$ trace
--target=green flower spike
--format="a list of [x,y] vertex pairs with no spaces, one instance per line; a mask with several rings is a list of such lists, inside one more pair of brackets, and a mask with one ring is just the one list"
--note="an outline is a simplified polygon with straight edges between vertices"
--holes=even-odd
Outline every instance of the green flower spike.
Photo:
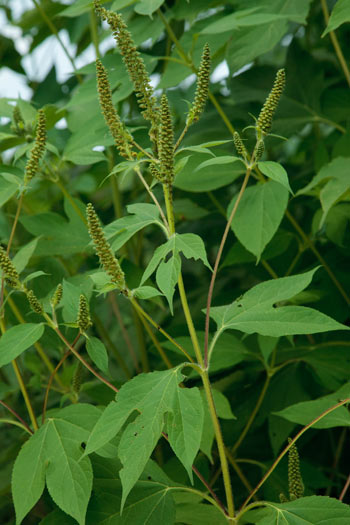
[[197,84],[194,101],[189,113],[187,120],[187,124],[198,121],[200,116],[204,109],[208,96],[209,91],[210,71],[211,64],[210,49],[208,44],[206,43],[203,49],[200,65],[197,78]]
[[81,362],[80,360],[77,364],[72,380],[72,389],[75,394],[79,394],[81,388],[84,372],[84,367]]
[[16,289],[19,285],[19,275],[13,263],[9,257],[4,249],[0,245],[0,267],[3,272],[4,276],[6,279],[7,284]]
[[112,31],[122,56],[130,77],[134,85],[135,91],[143,116],[153,124],[152,128],[155,129],[158,123],[158,109],[156,106],[156,100],[153,94],[153,89],[151,85],[149,76],[139,52],[138,52],[131,36],[121,15],[109,11],[101,6],[99,0],[94,0],[95,12],[100,16],[102,20],[106,20]]
[[264,142],[262,139],[258,141],[255,148],[255,162],[258,162],[261,158],[265,150],[265,147]]
[[34,146],[31,151],[29,159],[26,165],[25,171],[24,182],[24,187],[27,187],[30,182],[37,172],[38,171],[39,163],[43,156],[45,151],[46,143],[46,119],[44,111],[41,109],[38,113],[38,121]]
[[174,170],[174,135],[168,99],[164,93],[161,98],[161,120],[159,136],[159,149],[160,171],[160,179],[163,183],[172,184],[175,175]]
[[50,301],[51,304],[53,308],[56,308],[59,304],[62,298],[63,292],[63,288],[62,284],[58,284],[53,296],[52,297]]
[[92,324],[90,316],[89,306],[88,302],[86,298],[83,294],[81,294],[79,300],[79,307],[77,321],[78,326],[81,333],[85,333],[88,329]]
[[238,132],[234,132],[233,137],[233,139],[234,145],[238,154],[239,155],[245,160],[247,159],[248,155],[247,151],[241,138]]
[[126,286],[124,273],[122,270],[118,261],[114,255],[109,244],[106,239],[102,229],[97,215],[92,204],[90,202],[87,206],[87,216],[89,232],[91,238],[94,244],[96,252],[105,271],[111,278],[112,282],[116,284],[119,290],[121,290],[126,296],[128,292]]
[[[300,471],[300,467],[299,456],[297,448],[294,443],[289,450],[288,461],[288,470],[289,492],[290,500],[294,500],[302,497],[304,493],[304,487]],[[288,442],[290,443],[292,439],[288,438]]]
[[97,84],[101,109],[108,127],[115,141],[115,144],[121,156],[130,159],[135,153],[130,151],[130,143],[132,140],[130,133],[126,130],[117,113],[112,101],[112,94],[106,70],[100,60],[96,60]]
[[285,85],[285,69],[281,69],[277,72],[273,87],[267,99],[266,100],[260,113],[256,124],[256,128],[264,134],[267,135],[270,131],[274,114],[277,107]]
[[41,304],[37,298],[32,290],[26,290],[26,295],[30,306],[33,311],[38,314],[43,314],[43,308]]
[[18,106],[14,106],[12,115],[12,119],[13,123],[11,127],[12,131],[13,131],[20,136],[21,136],[25,135],[26,131],[25,127],[25,123],[19,107]]

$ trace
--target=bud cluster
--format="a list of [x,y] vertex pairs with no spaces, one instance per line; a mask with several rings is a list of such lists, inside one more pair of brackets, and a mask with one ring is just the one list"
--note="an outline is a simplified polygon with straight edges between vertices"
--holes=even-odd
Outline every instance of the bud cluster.
[[0,267],[6,279],[7,284],[16,289],[19,285],[19,275],[13,263],[9,257],[4,249],[0,245]]
[[282,94],[285,84],[285,69],[281,69],[277,72],[273,87],[260,112],[256,125],[257,129],[261,131],[265,135],[269,133],[271,128],[274,114]]
[[[302,497],[304,493],[304,487],[300,471],[300,467],[299,456],[297,448],[294,443],[289,449],[288,462],[288,470],[289,492],[290,500],[294,500]],[[290,437],[287,441],[291,442]]]
[[132,156],[129,143],[132,141],[132,137],[121,121],[112,101],[112,94],[106,70],[100,60],[96,60],[97,84],[101,109],[106,122],[115,141],[116,147],[118,148],[120,155],[128,159]]
[[55,308],[58,306],[62,298],[63,294],[63,288],[62,284],[58,284],[54,293],[50,301],[52,307]]
[[26,295],[28,301],[31,308],[35,313],[40,314],[40,315],[44,313],[43,308],[41,304],[32,290],[25,290]]
[[189,113],[187,120],[187,124],[198,121],[200,116],[204,109],[208,96],[209,91],[210,69],[211,64],[210,49],[208,44],[205,44],[202,55],[199,69],[197,79],[197,84],[194,101]]
[[44,111],[41,109],[38,113],[38,121],[34,146],[30,152],[30,156],[25,168],[24,185],[26,187],[38,171],[39,163],[43,156],[45,151],[46,143],[46,119]]
[[89,232],[91,238],[94,244],[96,252],[106,273],[111,276],[112,282],[116,284],[121,291],[125,291],[126,289],[125,277],[118,261],[114,255],[101,227],[98,217],[93,206],[90,202],[87,206],[87,216]]
[[234,132],[233,137],[233,139],[234,145],[238,154],[239,155],[245,160],[247,159],[248,155],[247,151],[243,142],[238,132]]
[[83,333],[87,331],[88,329],[92,324],[90,316],[89,306],[88,302],[86,298],[82,293],[79,298],[79,307],[78,311],[77,322],[80,332]]
[[153,89],[151,85],[150,80],[143,61],[140,54],[137,50],[132,38],[123,19],[119,14],[109,11],[102,7],[99,0],[94,0],[95,10],[99,16],[109,24],[122,56],[130,77],[134,85],[136,95],[139,100],[139,105],[142,110],[143,117],[150,121],[155,125],[157,121],[157,113],[156,100],[153,94]]
[[161,114],[160,121],[159,142],[158,146],[159,146],[160,174],[159,181],[166,183],[171,184],[174,179],[174,135],[170,111],[168,99],[164,93],[161,98]]

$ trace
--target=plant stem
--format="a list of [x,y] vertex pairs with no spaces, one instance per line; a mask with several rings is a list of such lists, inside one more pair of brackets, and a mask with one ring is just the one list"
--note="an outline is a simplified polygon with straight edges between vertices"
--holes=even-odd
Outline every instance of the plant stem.
[[226,515],[226,510],[223,504],[217,496],[209,484],[202,475],[197,468],[193,465],[192,468],[193,471],[203,484],[221,508]]
[[75,75],[79,83],[82,83],[82,78],[77,72],[74,60],[71,56],[67,48],[61,38],[55,26],[51,20],[46,14],[44,9],[41,5],[39,0],[33,0],[33,2],[40,13],[43,19],[51,31],[55,36],[62,48],[66,56],[70,62],[72,66]]
[[[197,336],[194,326],[188,303],[183,281],[182,275],[180,270],[178,281],[178,287],[183,310],[193,346],[198,364],[203,367],[203,360]],[[167,214],[167,218],[169,226],[169,232],[170,236],[175,235],[175,224],[173,208],[172,193],[172,187],[167,184],[163,184],[164,197],[166,206]]]
[[97,20],[94,9],[91,9],[89,13],[90,23],[90,29],[91,39],[93,43],[95,50],[96,59],[100,59],[99,42],[98,35],[98,31]]
[[250,416],[244,428],[235,444],[232,448],[231,453],[234,454],[240,446],[251,427],[258,412],[260,408],[266,393],[272,376],[271,373],[267,372],[267,376],[265,380],[264,384],[254,408],[250,415]]
[[[340,46],[336,35],[334,31],[330,31],[329,34],[330,37],[337,56],[345,77],[347,82],[350,88],[350,72],[346,62]],[[326,0],[321,0],[321,4],[324,17],[326,25],[328,25],[329,19],[329,14],[327,5]]]
[[167,229],[169,231],[169,227],[163,211],[159,203],[159,202],[150,188],[148,184],[142,175],[141,170],[137,167],[136,166],[135,171],[140,179],[146,190],[157,207],[160,213],[160,215],[164,224]]
[[161,333],[181,351],[191,363],[195,363],[193,359],[182,346],[177,343],[173,338],[154,321],[151,316],[147,314],[143,308],[139,305],[135,298],[131,298],[130,300],[132,303],[135,309],[137,309],[145,319]]
[[66,189],[59,179],[56,182],[57,186],[58,186],[77,214],[84,224],[87,225],[87,221],[84,215],[77,205],[72,197]]
[[214,428],[222,470],[225,491],[228,510],[229,517],[234,519],[234,506],[232,490],[229,469],[220,425],[218,419],[210,385],[208,374],[205,369],[201,374],[201,375],[211,418]]
[[125,342],[128,348],[137,373],[140,373],[141,371],[136,353],[132,344],[128,333],[125,327],[122,316],[120,312],[119,306],[114,293],[109,293],[109,299],[111,303],[112,309],[116,317],[123,336]]
[[149,372],[150,368],[149,369],[149,364],[148,357],[143,328],[142,324],[140,320],[138,311],[134,308],[132,308],[133,322],[135,329],[139,347],[140,351],[142,370],[144,372]]
[[173,366],[171,362],[165,353],[160,344],[158,340],[151,330],[146,321],[139,311],[135,310],[136,311],[138,316],[150,338],[151,339],[159,354],[168,369],[171,369]]
[[[18,201],[15,218],[11,229],[9,240],[7,245],[6,254],[9,255],[10,250],[13,240],[19,217],[23,202],[23,194],[22,192]],[[5,280],[3,275],[1,281],[0,302],[0,316],[2,317],[4,316],[4,312],[2,310],[3,303],[4,297],[4,284]]]
[[44,312],[43,316],[47,321],[50,327],[55,331],[58,336],[66,346],[83,365],[96,377],[110,388],[116,392],[118,392],[118,389],[106,379],[93,369],[93,368],[76,350],[67,340],[56,325],[52,321],[48,315]]
[[31,404],[29,396],[16,360],[13,360],[12,363],[13,368],[18,382],[25,402],[30,419],[34,430],[34,432],[38,430],[38,426],[36,418]]
[[323,265],[329,276],[341,294],[348,305],[350,305],[350,299],[340,283],[337,279],[333,272],[323,257],[319,252],[312,241],[308,236],[303,230],[295,219],[291,214],[287,208],[285,213],[287,218],[299,234],[307,246],[311,249],[322,265]]
[[0,400],[0,404],[15,416],[21,424],[29,434],[33,434],[33,432],[27,424],[21,417],[18,413],[14,411],[11,407],[4,402],[5,401]]
[[231,225],[239,204],[247,185],[251,172],[251,168],[249,167],[246,172],[244,179],[237,198],[228,220],[223,234],[218,252],[216,258],[210,284],[207,300],[206,314],[205,325],[205,335],[204,358],[204,365],[206,369],[208,365],[208,352],[209,332],[210,310],[215,282],[223,250]]
[[285,455],[288,451],[305,432],[324,417],[333,411],[345,404],[350,402],[350,398],[346,398],[335,405],[326,410],[321,414],[314,419],[307,425],[301,429],[280,454],[258,484],[250,494],[243,504],[239,512],[239,516],[241,516],[244,510],[251,499],[256,493],[275,469]]
[[[54,371],[54,367],[50,360],[47,356],[40,343],[36,342],[33,346],[35,347],[40,357],[51,373]],[[20,323],[25,324],[25,320],[18,309],[11,296],[7,296],[7,301],[13,313],[17,319]],[[57,383],[62,389],[63,385],[59,377],[55,377]],[[4,295],[7,295],[6,290]]]
[[47,405],[49,393],[52,383],[54,377],[61,366],[66,359],[69,355],[71,353],[68,349],[65,354],[63,356],[50,376],[47,387],[46,388],[43,406],[42,415],[42,424],[44,424],[45,420]]
[[[251,492],[253,489],[246,477],[243,473],[242,471],[228,449],[226,447],[226,454],[228,459],[234,470],[235,470],[243,485],[247,488],[248,492]],[[253,499],[257,499],[255,495]]]
[[339,497],[339,501],[342,501],[350,485],[350,474],[349,474],[346,482],[343,488]]

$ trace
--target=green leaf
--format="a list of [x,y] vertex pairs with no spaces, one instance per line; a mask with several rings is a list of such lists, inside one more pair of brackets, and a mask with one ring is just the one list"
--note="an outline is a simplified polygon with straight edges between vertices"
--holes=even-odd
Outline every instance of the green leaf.
[[188,467],[188,458],[195,454],[196,434],[198,430],[198,421],[192,420],[192,425],[188,418],[179,413],[179,397],[183,394],[178,394],[179,384],[183,377],[178,368],[169,370],[138,375],[123,385],[116,397],[116,401],[109,404],[94,428],[88,440],[84,454],[88,454],[99,449],[109,441],[119,432],[129,416],[136,410],[142,412],[132,422],[128,424],[122,434],[119,447],[119,457],[123,465],[120,475],[123,487],[122,508],[129,493],[139,478],[163,430],[165,414],[172,413],[171,418],[172,425],[182,427],[184,433],[181,437],[187,448],[183,449],[180,441],[176,442],[178,435],[174,429],[170,438],[170,444],[176,452],[180,454],[179,459],[186,462],[185,467]]
[[311,496],[309,497],[300,498],[290,502],[281,504],[273,503],[266,503],[266,508],[248,512],[245,517],[249,523],[253,523],[257,525],[345,525],[350,519],[350,509],[348,505],[344,504],[336,499],[323,496]]
[[86,347],[88,354],[91,359],[101,371],[102,371],[107,375],[109,375],[108,364],[108,354],[106,349],[103,343],[99,339],[95,337],[89,336],[86,343]]
[[287,190],[293,194],[293,192],[289,184],[288,175],[285,169],[279,164],[275,162],[269,161],[258,161],[258,166],[262,173],[269,178],[278,182],[284,186]]
[[[209,165],[203,167],[197,171],[197,169],[201,164],[207,160],[207,155],[203,153],[201,154],[197,154],[192,156],[180,172],[176,175],[174,183],[175,187],[179,188],[186,191],[195,192],[200,192],[209,191],[228,185],[245,172],[245,168],[241,162],[234,162],[234,166],[232,166],[232,161],[228,163],[219,164],[220,160],[217,160],[217,165],[214,167]],[[221,158],[217,156],[214,160]],[[230,159],[234,159],[234,157],[229,157]]]
[[237,30],[241,27],[255,26],[272,22],[286,19],[286,15],[280,14],[256,13],[259,8],[249,9],[241,10],[223,17],[219,20],[210,24],[201,31],[202,34],[212,34],[221,33],[227,31]]
[[[188,259],[193,258],[196,260],[200,259],[210,270],[211,268],[207,259],[204,243],[198,235],[189,233],[187,234],[179,234],[175,233],[168,241],[157,248],[146,268],[141,280],[141,285],[149,278],[156,269],[160,262],[164,260],[168,253],[172,252],[174,257],[181,253]],[[172,272],[173,278],[177,268],[178,262],[173,261],[173,267]],[[161,275],[165,277],[165,273],[163,270]]]
[[47,427],[45,430],[41,429],[33,434],[31,438],[23,445],[15,461],[12,474],[12,493],[16,514],[16,525],[19,525],[23,519],[37,502],[43,493],[45,486],[45,449],[44,449]]
[[145,15],[152,15],[152,13],[158,9],[164,2],[164,0],[140,0],[136,5],[134,9],[138,14]]
[[7,330],[0,338],[0,367],[1,367],[9,363],[17,357],[40,339],[44,331],[44,324],[42,323],[37,324],[31,323],[27,323],[14,326]]
[[204,419],[204,412],[202,400],[200,392],[197,388],[177,388],[175,393],[172,407],[173,411],[168,414],[167,423],[167,431],[170,444],[176,455],[185,467],[193,485],[193,479],[192,466],[200,445]]
[[[15,194],[19,187],[20,180],[16,181],[17,178],[10,174],[5,173],[1,173],[0,180],[0,208]],[[10,175],[11,179],[7,178],[6,175]]]
[[145,204],[141,203],[127,206],[128,212],[132,214],[118,219],[107,226],[104,230],[107,238],[111,244],[111,246],[114,251],[118,251],[134,234],[151,224],[155,224],[164,229],[162,222],[159,219],[159,212],[157,207],[152,204]]
[[243,160],[238,157],[232,156],[219,156],[221,157],[216,157],[205,161],[200,164],[196,168],[194,171],[195,172],[199,171],[206,167],[216,165],[228,164],[233,163],[238,161],[243,162],[241,161]]
[[223,513],[216,507],[209,505],[201,503],[190,503],[188,504],[180,502],[176,507],[176,523],[186,524],[187,525],[227,525],[227,520]]
[[342,24],[350,21],[350,5],[348,0],[337,0],[337,1],[331,13],[327,26],[322,35],[322,38],[327,35],[331,31],[333,31],[338,28]]
[[[205,453],[212,463],[213,463],[211,452],[214,440],[215,433],[205,393],[202,389],[200,393],[201,393],[204,409],[204,422],[200,445],[200,450]],[[212,387],[212,393],[218,417],[224,419],[236,419],[231,410],[230,404],[226,397],[219,391]]]
[[[288,191],[280,184],[274,181],[271,181],[264,184],[257,184],[246,189],[240,202],[231,226],[238,239],[245,248],[252,253],[259,259],[264,249],[276,232],[281,222],[288,203]],[[228,207],[228,215],[229,215],[237,199],[236,195]]]
[[338,157],[322,167],[321,169],[308,185],[298,191],[297,195],[304,194],[313,194],[315,190],[321,188],[319,194],[323,212],[319,228],[323,225],[329,211],[334,204],[349,190],[350,186],[348,171],[349,159],[345,157]]
[[94,492],[89,509],[87,520],[87,525],[121,525],[138,524],[136,523],[151,525],[173,525],[175,518],[175,508],[172,495],[168,485],[157,481],[150,480],[137,482],[130,494],[124,506],[122,516],[120,509],[122,496],[121,481],[114,479],[98,479],[94,484]]
[[31,241],[20,249],[13,258],[12,261],[17,269],[18,273],[21,273],[27,265],[30,259],[34,252],[39,239],[37,238]]
[[159,288],[168,300],[169,305],[171,314],[173,315],[173,296],[175,291],[175,287],[179,278],[180,273],[181,269],[181,257],[176,253],[167,261],[162,260],[159,265],[156,274],[156,281]]
[[148,299],[156,296],[163,295],[156,288],[149,286],[142,286],[132,290],[133,296],[139,299]]
[[350,328],[341,324],[322,313],[307,307],[295,306],[278,306],[279,302],[288,300],[308,286],[317,268],[303,274],[266,281],[257,285],[229,305],[212,308],[210,315],[215,321],[220,332],[229,329],[235,329],[250,334],[257,332],[262,335],[276,337],[287,335],[317,333],[335,330],[349,330]]
[[[306,401],[295,404],[275,413],[277,415],[289,421],[303,425],[307,425],[314,419],[319,416],[325,411],[338,403],[343,399],[350,397],[350,384],[347,383],[337,391],[331,394],[312,401]],[[313,426],[313,428],[322,428],[320,429],[331,428],[341,426],[350,426],[350,414],[348,410],[345,406],[342,406],[328,414]]]
[[85,514],[92,487],[92,471],[89,458],[81,458],[81,443],[88,438],[88,431],[101,412],[94,407],[82,404],[66,408],[47,420],[22,448],[16,460],[13,472],[12,485],[18,525],[39,498],[43,490],[43,482],[45,478],[48,490],[55,503],[65,512],[77,520],[80,525],[85,525]]

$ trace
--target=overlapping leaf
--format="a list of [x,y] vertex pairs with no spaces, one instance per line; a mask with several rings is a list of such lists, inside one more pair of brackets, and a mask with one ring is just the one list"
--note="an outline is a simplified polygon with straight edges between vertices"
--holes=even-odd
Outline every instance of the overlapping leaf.
[[266,281],[255,286],[241,297],[237,299],[230,305],[211,308],[210,315],[217,324],[218,331],[222,332],[228,329],[235,329],[250,334],[255,332],[267,336],[278,337],[286,335],[317,333],[341,329],[350,330],[347,326],[340,324],[321,312],[307,307],[297,306],[278,306],[278,303],[288,300],[308,286],[317,268],[303,274]]

